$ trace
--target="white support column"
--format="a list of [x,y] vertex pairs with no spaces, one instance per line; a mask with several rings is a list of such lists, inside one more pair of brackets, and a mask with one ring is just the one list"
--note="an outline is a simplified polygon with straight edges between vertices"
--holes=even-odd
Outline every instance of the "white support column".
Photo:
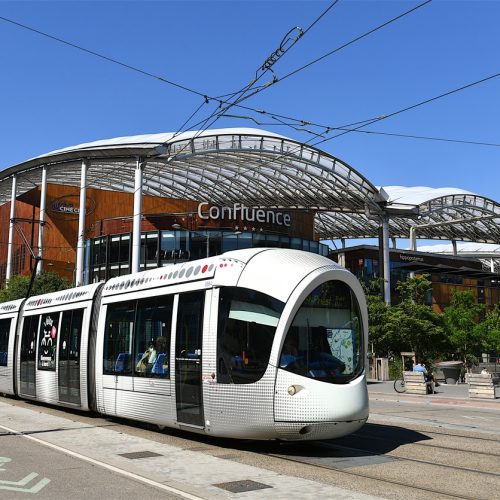
[[385,303],[390,306],[391,300],[390,292],[391,288],[390,277],[390,262],[389,241],[390,237],[389,232],[389,221],[387,217],[383,217],[382,221],[383,259],[384,295]]
[[132,258],[131,273],[135,273],[140,271],[141,232],[142,205],[143,165],[142,160],[138,156],[135,171],[134,196],[133,230],[132,239]]
[[79,199],[79,218],[78,231],[77,250],[76,259],[75,282],[75,286],[83,286],[84,266],[84,239],[85,233],[86,211],[86,189],[87,179],[88,161],[83,159],[81,167],[81,177]]
[[14,221],[15,215],[16,194],[17,184],[17,180],[15,175],[13,175],[12,180],[11,204],[10,209],[9,229],[8,236],[7,258],[6,273],[6,281],[8,282],[12,275],[13,246]]
[[416,231],[416,227],[412,226],[411,228],[410,226],[410,249],[414,251],[417,251],[417,246]]
[[[339,252],[338,257],[338,264],[344,267],[346,267],[346,265],[345,252]],[[341,248],[344,249],[346,248],[346,242],[345,238],[342,238],[340,239],[341,243]]]
[[495,262],[493,258],[491,258],[490,261],[490,270],[493,274],[495,271]]
[[47,167],[43,165],[42,174],[42,178],[40,196],[39,222],[38,239],[38,254],[39,260],[36,272],[38,276],[43,270],[43,262],[44,240],[45,212],[46,214],[46,201],[47,179]]

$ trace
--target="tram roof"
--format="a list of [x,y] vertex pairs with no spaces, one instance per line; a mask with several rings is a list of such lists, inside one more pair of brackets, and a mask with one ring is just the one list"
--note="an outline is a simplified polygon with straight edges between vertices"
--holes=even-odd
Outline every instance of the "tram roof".
[[381,216],[389,216],[390,233],[393,237],[408,238],[411,225],[417,226],[417,238],[450,239],[495,243],[500,243],[500,203],[458,188],[440,188],[389,186],[377,187],[358,171],[345,162],[322,150],[280,135],[254,128],[230,128],[212,130],[140,135],[95,141],[50,152],[0,171],[0,205],[11,201],[11,176],[17,175],[17,194],[21,195],[41,183],[41,168],[47,166],[47,182],[79,186],[82,160],[88,160],[87,187],[126,192],[134,192],[134,171],[139,157],[143,163],[143,193],[147,195],[206,201],[216,205],[243,204],[250,207],[283,208],[294,210],[312,210],[316,212],[315,229],[322,239],[377,237]]

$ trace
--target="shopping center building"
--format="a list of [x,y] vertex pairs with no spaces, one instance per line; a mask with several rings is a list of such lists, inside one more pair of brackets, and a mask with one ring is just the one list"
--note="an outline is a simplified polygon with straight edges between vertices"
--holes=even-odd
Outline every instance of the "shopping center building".
[[[386,301],[393,297],[395,281],[411,272],[428,272],[445,287],[435,304],[444,305],[452,287],[465,284],[474,289],[479,300],[490,306],[500,300],[497,254],[492,254],[487,270],[477,259],[454,256],[431,256],[416,251],[417,239],[435,239],[457,241],[500,243],[500,205],[493,200],[459,189],[376,187],[364,176],[345,162],[326,152],[289,138],[258,129],[221,129],[177,134],[156,134],[103,140],[54,151],[0,171],[0,230],[3,236],[0,248],[0,285],[16,274],[29,274],[33,269],[54,271],[79,285],[150,268],[169,265],[241,248],[278,246],[329,255],[331,250],[326,241],[335,241],[338,247],[330,256],[362,277],[384,277]],[[348,248],[345,243],[354,238],[378,238],[380,249],[365,246]],[[409,239],[413,250],[409,252],[391,249],[391,243],[401,238]]]

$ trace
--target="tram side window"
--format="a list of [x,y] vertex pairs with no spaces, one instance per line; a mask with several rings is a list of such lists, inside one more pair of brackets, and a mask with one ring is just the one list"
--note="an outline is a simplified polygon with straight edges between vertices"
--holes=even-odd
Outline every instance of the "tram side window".
[[80,339],[81,337],[84,309],[76,309],[63,312],[61,321],[60,332],[60,355],[59,362],[67,360],[69,355],[70,357],[79,364]]
[[272,345],[277,325],[284,307],[282,302],[262,293],[249,289],[234,287],[224,287],[220,289],[219,306],[217,355],[218,363],[218,383],[248,384],[258,381],[264,374],[267,368]]
[[199,291],[180,294],[177,315],[176,356],[178,358],[200,359],[202,342],[204,303],[205,291]]
[[11,323],[11,319],[2,319],[0,322],[0,366],[7,366],[8,356],[8,346],[10,327]]
[[59,332],[59,320],[60,312],[54,312],[42,315],[38,339],[38,370],[44,370],[55,371],[56,367],[56,360],[57,344]]
[[132,343],[135,313],[135,300],[108,305],[107,309],[105,330],[104,334],[103,365],[103,374],[109,374],[131,375],[132,371]]
[[358,376],[364,368],[363,355],[363,333],[360,310],[355,295],[346,283],[338,281],[329,281],[316,288],[305,300],[298,311],[286,336],[279,363],[280,368],[307,377],[331,383],[346,383]]
[[169,368],[171,327],[173,304],[173,296],[161,296],[148,299],[139,300],[137,304],[137,310],[135,334],[135,374],[139,376],[148,377],[170,378],[170,373]]

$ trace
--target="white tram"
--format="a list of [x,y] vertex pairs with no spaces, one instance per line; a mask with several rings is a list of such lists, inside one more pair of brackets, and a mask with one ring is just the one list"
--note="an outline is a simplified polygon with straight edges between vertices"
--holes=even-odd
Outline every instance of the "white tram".
[[301,251],[278,249],[249,249],[111,279],[105,284],[96,284],[8,303],[0,304],[0,392],[57,405],[73,407],[217,436],[237,438],[299,440],[333,438],[349,434],[362,426],[369,416],[365,369],[367,338],[367,311],[361,286],[352,274],[325,257]]

